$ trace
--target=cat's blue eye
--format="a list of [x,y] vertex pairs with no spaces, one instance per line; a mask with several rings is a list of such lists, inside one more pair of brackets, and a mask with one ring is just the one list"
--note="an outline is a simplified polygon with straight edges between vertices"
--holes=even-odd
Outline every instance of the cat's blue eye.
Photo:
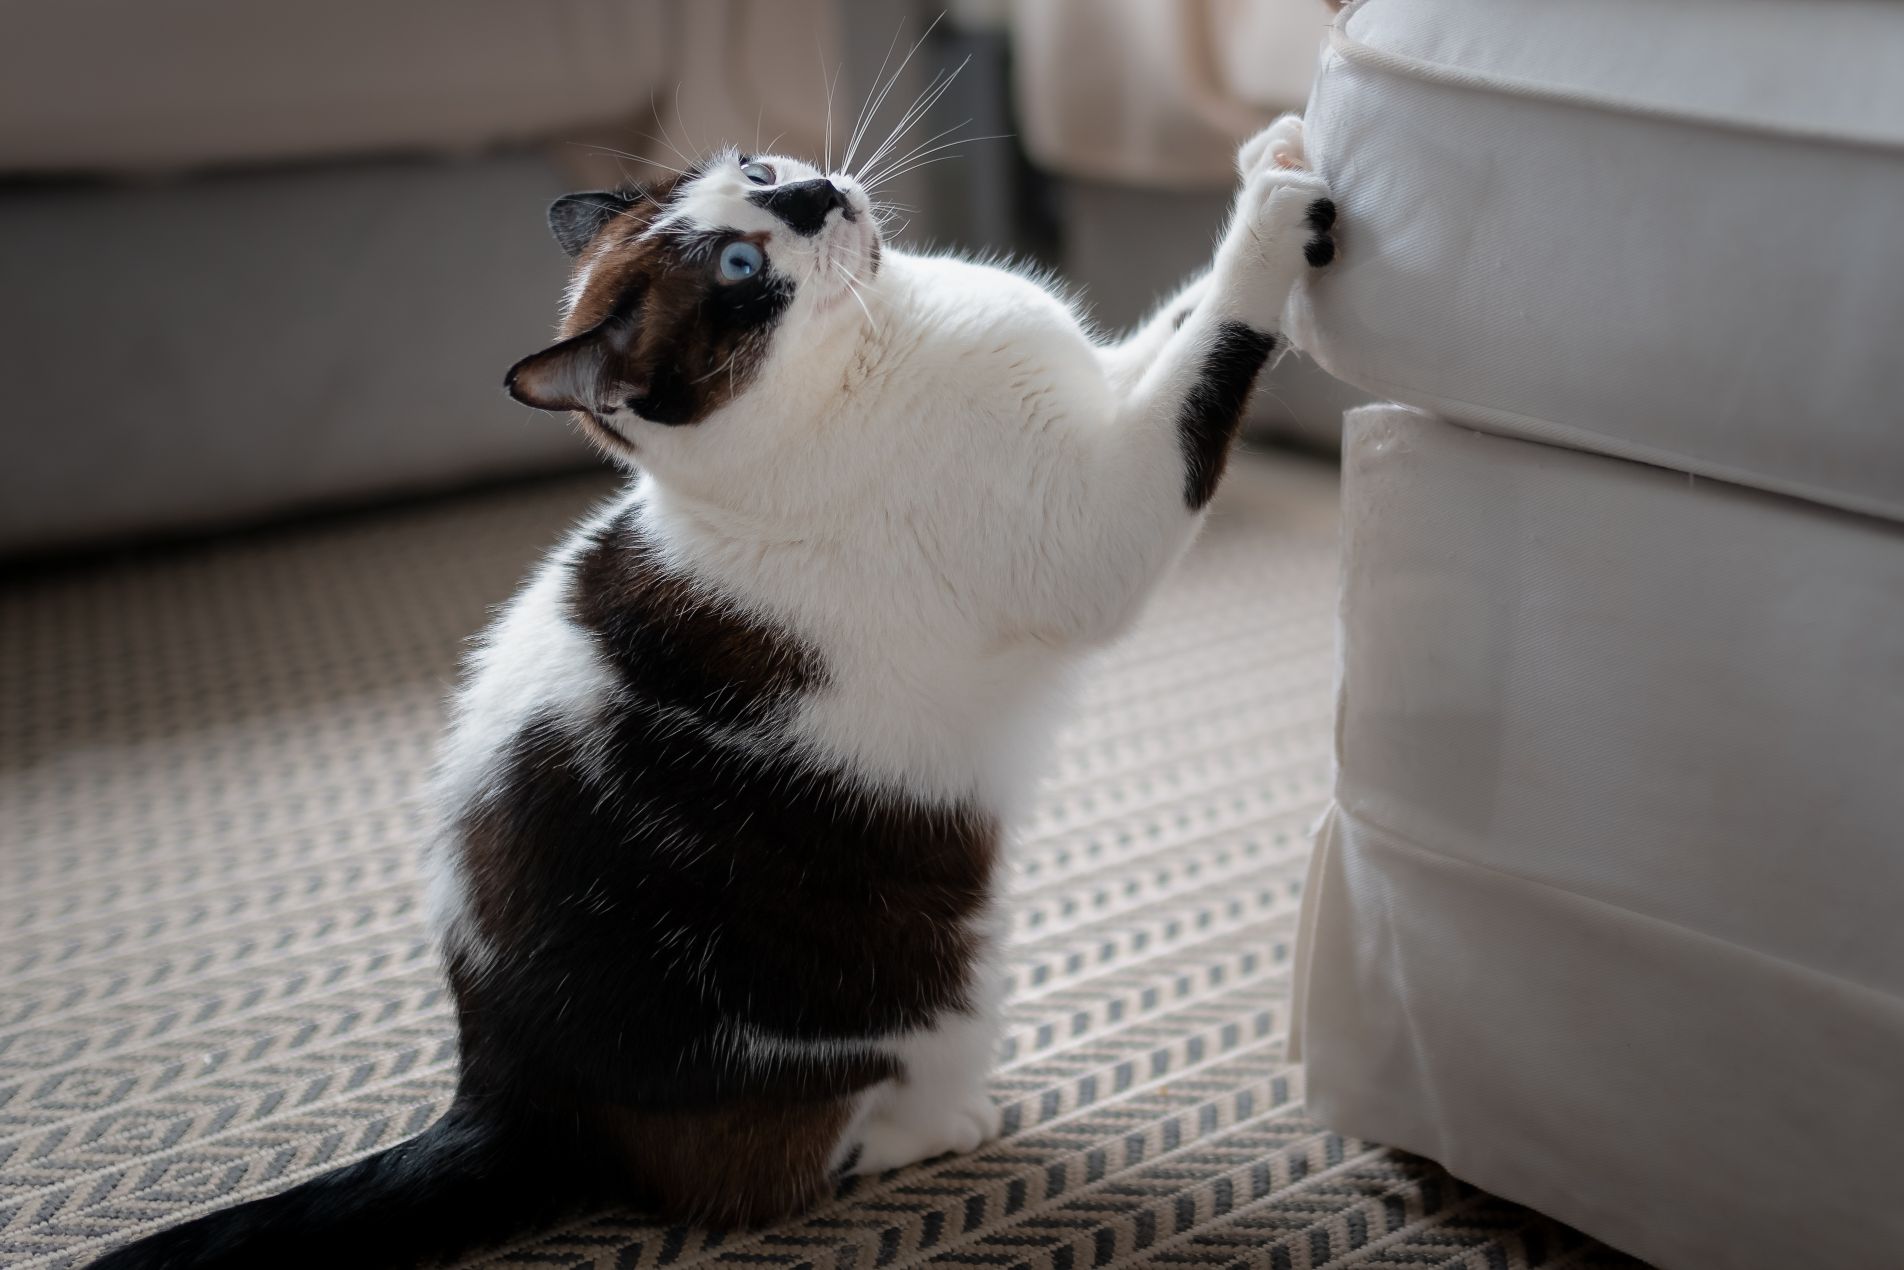
[[765,261],[761,249],[753,243],[740,238],[729,243],[722,249],[719,260],[720,275],[725,281],[735,282],[747,279],[758,273]]
[[774,173],[771,167],[763,163],[751,162],[744,165],[741,169],[743,176],[752,183],[758,185],[768,185],[774,183]]

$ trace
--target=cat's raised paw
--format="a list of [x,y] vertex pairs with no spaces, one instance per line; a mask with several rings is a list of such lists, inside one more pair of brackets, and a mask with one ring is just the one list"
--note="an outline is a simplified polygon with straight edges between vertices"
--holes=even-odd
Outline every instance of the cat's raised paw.
[[1302,117],[1288,113],[1242,144],[1236,160],[1243,183],[1239,209],[1254,217],[1257,238],[1283,241],[1300,232],[1303,258],[1312,268],[1331,264],[1337,252],[1332,232],[1337,212],[1325,184],[1308,169]]
[[1238,218],[1247,226],[1257,250],[1267,259],[1293,262],[1298,251],[1308,266],[1320,268],[1332,262],[1337,254],[1334,235],[1336,207],[1326,183],[1312,172],[1263,166],[1246,181],[1238,197]]

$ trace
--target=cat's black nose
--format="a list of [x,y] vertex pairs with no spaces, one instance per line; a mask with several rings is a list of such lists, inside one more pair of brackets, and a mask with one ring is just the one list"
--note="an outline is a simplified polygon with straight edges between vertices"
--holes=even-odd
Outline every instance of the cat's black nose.
[[797,234],[808,236],[818,233],[823,226],[828,212],[837,207],[843,209],[845,219],[852,220],[855,215],[845,193],[825,177],[787,184],[750,194],[750,201],[772,212]]

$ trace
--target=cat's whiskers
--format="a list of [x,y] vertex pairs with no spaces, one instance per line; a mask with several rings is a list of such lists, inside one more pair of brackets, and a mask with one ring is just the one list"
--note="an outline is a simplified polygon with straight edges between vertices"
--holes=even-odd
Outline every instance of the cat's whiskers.
[[826,100],[824,150],[825,159],[823,171],[831,172],[833,104],[838,80],[844,69],[844,60],[829,79],[825,66],[824,52],[817,29],[815,35],[815,50],[823,84],[826,88]]
[[892,177],[902,176],[923,167],[963,157],[962,153],[955,153],[927,159],[892,174]]
[[[877,115],[878,111],[912,59],[945,16],[942,12],[928,26],[876,93],[868,99],[857,121],[841,164],[842,170],[850,171],[854,154]],[[897,29],[874,82],[885,75],[886,66],[901,31]]]
[[[666,146],[683,163],[691,167],[695,164],[696,160],[683,152],[673,139],[671,130],[661,113],[653,95],[651,94],[651,113],[664,134],[661,139],[645,133],[637,134]],[[679,111],[679,86],[677,83],[676,110]],[[678,172],[681,169],[670,169]]]
[[869,205],[868,209],[874,221],[882,225],[901,211],[916,213],[916,208],[902,208],[897,205],[883,203],[876,200],[868,199]]
[[[975,137],[957,137],[936,146],[930,145],[937,137],[930,139],[898,159],[892,161],[874,179],[874,183],[886,182],[934,162],[939,161],[930,157],[955,146],[989,140],[1008,139],[1011,134],[992,134]],[[950,132],[956,129],[946,129]]]
[[[690,175],[686,170],[669,165],[649,156],[644,156],[602,145],[577,142],[570,145],[659,169],[684,177]],[[667,144],[660,139],[643,132],[633,134],[660,144]]]
[[948,75],[943,67],[935,72],[901,115],[897,123],[860,166],[864,169],[877,168],[881,157],[924,115],[965,68],[965,63],[961,63]]
[[674,96],[675,118],[681,127],[683,136],[694,153],[692,158],[682,156],[691,168],[702,162],[707,154],[705,148],[696,144],[686,125],[684,112],[681,107],[681,99],[682,81],[676,80]]
[[850,169],[851,159],[880,103],[904,67],[904,62],[893,73],[891,79],[886,78],[887,67],[903,28],[903,22],[897,27],[875,75],[873,89],[862,102],[856,114],[842,161],[842,168]]
[[881,160],[923,114],[925,109],[929,109],[931,102],[926,100],[929,96],[934,100],[942,87],[949,86],[950,79],[941,80],[942,72],[937,72],[912,104],[900,117],[887,137],[860,165],[861,172],[874,170]]
[[920,121],[949,89],[971,60],[969,55],[948,73],[942,70],[936,74],[900,119],[885,141],[868,158],[862,166],[862,171],[874,171],[910,128]]

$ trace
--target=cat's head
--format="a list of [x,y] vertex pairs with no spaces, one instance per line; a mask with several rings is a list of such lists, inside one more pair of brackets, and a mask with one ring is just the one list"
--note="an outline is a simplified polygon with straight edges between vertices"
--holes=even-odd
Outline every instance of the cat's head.
[[852,287],[872,279],[880,266],[881,238],[869,198],[852,176],[829,175],[795,158],[729,151],[653,188],[567,195],[551,205],[548,222],[558,242],[576,261],[559,342],[516,363],[505,383],[515,399],[541,409],[575,411],[597,443],[621,458],[636,458],[644,425],[697,425],[746,392],[787,336],[843,306],[853,306]]

